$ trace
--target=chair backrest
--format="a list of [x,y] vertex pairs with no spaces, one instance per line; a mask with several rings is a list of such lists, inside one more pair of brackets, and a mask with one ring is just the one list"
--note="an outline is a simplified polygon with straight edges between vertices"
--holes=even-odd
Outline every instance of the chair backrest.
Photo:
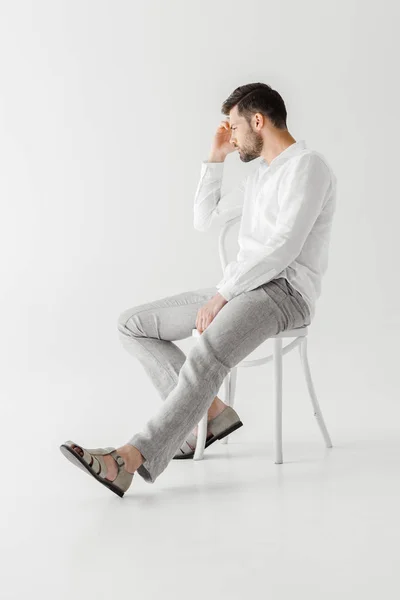
[[229,229],[237,222],[241,220],[241,214],[231,219],[227,220],[221,228],[219,235],[218,245],[219,249],[219,254],[222,271],[224,272],[226,266],[228,262],[227,258],[226,239],[226,235]]

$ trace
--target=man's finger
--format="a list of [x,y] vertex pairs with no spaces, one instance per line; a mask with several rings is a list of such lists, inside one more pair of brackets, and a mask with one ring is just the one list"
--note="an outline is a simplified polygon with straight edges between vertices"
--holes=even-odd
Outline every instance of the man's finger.
[[203,331],[207,328],[211,321],[208,316],[208,318],[205,318],[202,325],[203,325]]

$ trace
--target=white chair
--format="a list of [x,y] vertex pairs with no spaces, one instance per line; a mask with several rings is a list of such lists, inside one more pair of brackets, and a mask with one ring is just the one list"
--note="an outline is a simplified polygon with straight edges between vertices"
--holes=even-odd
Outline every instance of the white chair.
[[[224,402],[233,408],[234,403],[237,374],[237,369],[241,368],[257,366],[273,361],[273,385],[274,427],[275,431],[274,444],[275,464],[283,464],[282,438],[282,357],[298,346],[302,365],[315,416],[327,448],[332,448],[332,443],[319,406],[311,376],[307,355],[307,341],[308,327],[304,326],[299,328],[289,329],[270,337],[273,341],[273,352],[269,356],[254,360],[244,360],[239,363],[229,372],[224,381],[225,395]],[[207,411],[198,424],[197,441],[193,460],[203,460],[207,431]],[[240,220],[240,215],[227,221],[221,229],[219,236],[219,254],[223,272],[227,263],[225,243],[226,233],[230,227]],[[283,347],[282,338],[296,338]],[[192,330],[193,338],[201,335],[196,328]],[[229,435],[222,439],[222,443],[228,443]]]

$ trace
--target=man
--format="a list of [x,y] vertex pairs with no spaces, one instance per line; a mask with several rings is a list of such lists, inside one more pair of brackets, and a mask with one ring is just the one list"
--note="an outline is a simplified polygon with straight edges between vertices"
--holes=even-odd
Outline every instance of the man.
[[[236,260],[228,263],[222,279],[216,286],[187,291],[126,310],[119,316],[118,327],[122,343],[128,351],[138,358],[151,378],[163,401],[160,408],[140,432],[119,448],[86,449],[69,440],[60,447],[65,456],[120,496],[127,490],[136,471],[149,483],[153,483],[173,458],[193,457],[198,423],[208,409],[207,446],[241,426],[239,415],[215,396],[229,371],[267,339],[281,331],[310,324],[315,314],[315,303],[321,292],[321,280],[327,268],[329,240],[336,203],[336,178],[324,157],[306,146],[304,140],[296,141],[287,129],[285,104],[280,94],[265,83],[251,83],[237,88],[222,105],[222,114],[227,117],[217,128],[208,159],[201,164],[201,175],[194,199],[194,227],[202,231],[207,230],[215,218],[223,214],[220,208],[222,176],[225,157],[236,150],[245,163],[261,157],[258,169],[246,177],[240,188],[243,192],[241,205],[234,211],[242,215],[238,237],[239,249]],[[195,326],[201,334],[187,356],[173,342],[190,336]]]

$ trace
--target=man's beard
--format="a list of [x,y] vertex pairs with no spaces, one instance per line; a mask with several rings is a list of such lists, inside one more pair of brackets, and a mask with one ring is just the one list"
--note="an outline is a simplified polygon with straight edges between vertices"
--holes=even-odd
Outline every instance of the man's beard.
[[248,162],[258,158],[261,154],[263,147],[263,140],[261,134],[255,133],[253,132],[250,136],[250,141],[249,148],[243,149],[240,150],[240,157],[243,162]]

